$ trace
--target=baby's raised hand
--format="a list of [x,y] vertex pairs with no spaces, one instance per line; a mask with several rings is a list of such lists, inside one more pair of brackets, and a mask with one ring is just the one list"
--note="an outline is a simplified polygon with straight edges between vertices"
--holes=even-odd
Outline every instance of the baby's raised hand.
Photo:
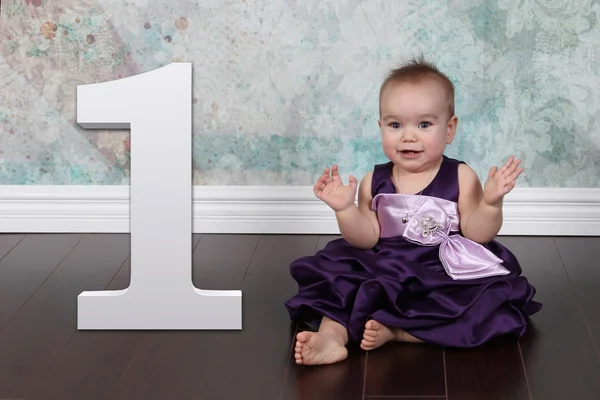
[[344,185],[339,175],[338,169],[337,165],[333,165],[332,171],[330,177],[330,169],[326,168],[315,184],[314,189],[315,196],[324,202],[336,212],[342,211],[354,204],[356,194],[358,185],[357,179],[350,174],[349,181],[349,185]]
[[516,159],[511,155],[507,162],[499,169],[495,166],[491,168],[484,187],[484,193],[483,195],[485,203],[491,206],[498,206],[502,204],[502,201],[505,195],[511,191],[515,186],[516,179],[523,172],[523,168],[518,166],[522,160]]

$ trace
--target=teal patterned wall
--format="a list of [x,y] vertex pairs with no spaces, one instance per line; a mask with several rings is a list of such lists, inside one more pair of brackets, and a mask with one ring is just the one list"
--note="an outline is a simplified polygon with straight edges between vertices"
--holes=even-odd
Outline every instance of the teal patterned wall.
[[201,185],[311,185],[325,166],[338,162],[344,177],[351,173],[361,176],[376,163],[384,162],[377,123],[378,88],[385,73],[403,59],[422,53],[450,76],[457,88],[458,137],[446,154],[466,160],[481,176],[512,153],[523,158],[525,170],[520,187],[600,187],[600,6],[597,0],[173,0],[2,0],[0,24],[0,184],[128,185],[129,181],[130,138],[128,131],[87,131],[76,125],[76,86],[135,75],[181,60],[194,64],[193,135],[194,184]]

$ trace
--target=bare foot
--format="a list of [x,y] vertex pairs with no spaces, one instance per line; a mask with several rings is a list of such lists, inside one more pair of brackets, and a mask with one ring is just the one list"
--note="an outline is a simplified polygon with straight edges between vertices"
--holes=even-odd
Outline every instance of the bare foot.
[[332,364],[344,360],[347,356],[348,352],[345,346],[335,336],[328,332],[316,332],[304,331],[297,334],[296,338],[295,355],[296,363],[305,365]]
[[365,329],[363,335],[363,339],[361,342],[361,348],[364,350],[373,350],[390,341],[414,343],[423,343],[423,341],[415,337],[400,329],[390,329],[384,325],[375,320],[369,320],[365,325]]
[[363,339],[361,342],[361,348],[364,350],[373,350],[390,341],[394,340],[398,341],[400,340],[402,331],[393,331],[375,320],[369,320],[365,325],[365,329],[363,335]]

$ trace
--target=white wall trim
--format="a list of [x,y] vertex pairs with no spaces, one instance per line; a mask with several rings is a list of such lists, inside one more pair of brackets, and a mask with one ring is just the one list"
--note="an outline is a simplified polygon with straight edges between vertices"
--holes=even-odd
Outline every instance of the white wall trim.
[[[312,187],[193,186],[193,233],[339,234],[334,213],[312,194]],[[82,186],[0,185],[0,233],[53,233],[76,232],[103,233],[129,233],[129,186]],[[538,188],[517,188],[506,197],[504,212],[505,221],[499,235],[562,235],[579,236],[600,235],[600,189]]]

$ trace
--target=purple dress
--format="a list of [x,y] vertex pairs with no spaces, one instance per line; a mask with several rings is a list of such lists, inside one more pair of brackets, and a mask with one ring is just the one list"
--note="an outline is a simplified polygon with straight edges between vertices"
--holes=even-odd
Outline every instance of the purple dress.
[[[401,328],[415,337],[432,344],[449,347],[474,347],[501,336],[520,337],[526,331],[527,317],[539,311],[543,305],[533,300],[536,291],[523,275],[516,257],[496,240],[482,246],[465,238],[460,233],[458,207],[458,165],[463,162],[444,156],[444,160],[436,176],[420,195],[399,195],[391,179],[393,163],[375,165],[372,181],[373,210],[377,212],[381,230],[380,239],[373,249],[365,250],[355,248],[342,238],[329,242],[326,247],[315,254],[297,259],[290,265],[291,276],[298,282],[299,292],[285,303],[292,320],[302,322],[318,324],[324,315],[348,328],[350,342],[357,342],[362,339],[365,323],[372,318],[391,328]],[[402,220],[407,211],[409,218],[405,224]]]

